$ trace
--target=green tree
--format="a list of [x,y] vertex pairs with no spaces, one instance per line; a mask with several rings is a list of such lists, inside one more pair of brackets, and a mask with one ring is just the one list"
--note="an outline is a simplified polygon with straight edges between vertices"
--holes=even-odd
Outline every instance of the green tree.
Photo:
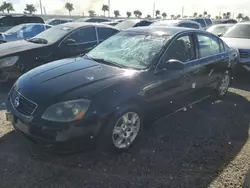
[[215,19],[219,19],[219,16],[216,16]]
[[155,13],[156,18],[159,14],[160,16],[160,10],[156,10]]
[[69,14],[70,16],[71,14],[71,13],[74,9],[73,4],[68,2],[65,4],[65,8],[68,10]]
[[222,15],[224,20],[225,18],[226,20],[227,15],[228,14],[224,13]]
[[114,14],[116,18],[117,17],[121,15],[120,14],[119,10],[114,10]]
[[239,13],[236,18],[238,19],[242,19],[243,18],[243,14],[241,13]]
[[198,13],[196,12],[194,12],[193,17],[197,17]]
[[11,3],[7,3],[5,0],[1,6],[2,8],[1,9],[4,13],[5,9],[9,14],[10,11],[14,11],[13,4]]
[[128,18],[130,18],[132,14],[131,12],[127,11],[126,13]]
[[245,21],[249,21],[249,17],[248,16],[244,16],[246,17],[243,17],[244,22]]
[[138,11],[138,17],[141,18],[142,14],[142,13],[139,9]]
[[136,10],[132,13],[134,13],[135,17],[139,17],[139,12],[141,11],[137,10]]
[[107,16],[105,15],[106,11],[109,11],[109,6],[104,4],[103,3],[102,10],[104,12],[104,16]]
[[176,17],[177,19],[181,18],[181,15],[179,13]]
[[211,14],[208,14],[207,17],[210,18],[211,18]]
[[37,10],[33,4],[26,4],[26,8],[23,10],[29,12],[31,14],[37,11]]
[[151,17],[152,16],[148,14],[146,18],[150,19]]
[[90,17],[94,17],[95,15],[95,11],[93,10],[89,10],[88,12]]
[[231,13],[229,12],[226,13],[226,17],[228,20],[231,16]]
[[204,18],[205,17],[208,15],[207,11],[204,11],[203,14]]
[[203,15],[201,14],[199,14],[199,17],[203,17]]
[[162,14],[162,16],[165,20],[167,16],[167,15],[164,11]]
[[5,10],[6,10],[3,5],[0,6],[0,10],[3,14]]
[[172,14],[171,17],[171,19],[174,19],[175,17],[176,16]]

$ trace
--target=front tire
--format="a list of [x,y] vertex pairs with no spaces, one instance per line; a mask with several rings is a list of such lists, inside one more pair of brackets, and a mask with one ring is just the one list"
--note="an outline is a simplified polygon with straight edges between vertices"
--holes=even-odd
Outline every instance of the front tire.
[[98,141],[98,150],[105,151],[112,151],[121,152],[126,151],[132,147],[137,139],[141,134],[143,130],[143,117],[139,110],[135,107],[126,107],[119,111],[120,112],[115,112],[112,116],[108,122],[106,129],[102,132],[100,134],[100,138]]

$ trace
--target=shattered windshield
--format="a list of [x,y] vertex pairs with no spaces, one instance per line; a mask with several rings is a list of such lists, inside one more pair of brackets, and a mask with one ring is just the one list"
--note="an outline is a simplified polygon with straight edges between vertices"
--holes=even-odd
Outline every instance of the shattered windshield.
[[104,60],[108,62],[114,62],[119,65],[124,67],[138,69],[144,69],[148,67],[152,63],[153,59],[157,56],[169,38],[169,36],[157,36],[149,34],[140,34],[133,32],[122,32],[110,38],[99,45],[87,54],[87,56],[93,59],[100,59]]

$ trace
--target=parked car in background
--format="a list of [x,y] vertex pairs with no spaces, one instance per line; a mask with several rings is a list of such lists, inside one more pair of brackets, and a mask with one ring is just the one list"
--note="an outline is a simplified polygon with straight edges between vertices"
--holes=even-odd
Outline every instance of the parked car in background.
[[46,20],[45,23],[53,26],[65,23],[69,22],[73,22],[73,19],[65,18],[54,18],[52,19]]
[[203,30],[200,24],[194,21],[188,20],[161,20],[160,21],[156,21],[150,25],[153,26],[167,26],[182,27],[197,29],[199,29]]
[[112,20],[107,18],[97,17],[93,17],[91,18],[81,18],[74,21],[77,22],[95,22],[99,23],[104,22],[111,22]]
[[0,32],[4,32],[13,27],[14,26],[26,23],[44,23],[44,20],[40,17],[32,15],[7,15],[5,16],[0,16]]
[[147,19],[143,19],[145,20],[142,20],[134,25],[133,27],[137,27],[148,26],[154,23],[156,20]]
[[234,24],[238,22],[234,19],[218,19],[216,20],[212,20],[213,25],[220,24]]
[[109,22],[102,22],[102,24],[105,24],[113,26],[117,25],[119,22],[111,21]]
[[141,19],[127,19],[119,23],[115,26],[116,28],[122,30],[134,27],[135,25],[141,21]]
[[212,20],[209,18],[184,18],[182,19],[191,20],[199,23],[204,30],[205,30],[211,26],[213,25]]
[[108,39],[89,52],[84,57],[59,60],[36,68],[21,76],[14,85],[9,94],[7,120],[13,122],[14,128],[33,141],[44,144],[46,148],[67,150],[81,149],[91,143],[97,143],[98,148],[104,150],[112,149],[122,151],[130,148],[142,133],[145,123],[150,119],[154,119],[166,114],[174,112],[213,92],[220,97],[226,94],[231,81],[231,70],[235,62],[234,54],[238,51],[229,48],[220,38],[201,30],[176,27],[140,27],[125,30]]
[[19,40],[23,39],[27,39],[31,38],[44,31],[52,27],[53,26],[46,24],[42,24],[31,23],[27,24],[21,24],[17,26],[15,26],[3,33],[0,33],[0,43],[4,43],[6,42]]
[[233,26],[224,34],[222,38],[228,46],[238,49],[240,58],[239,59],[239,69],[243,68],[242,67],[248,71],[250,71],[250,22],[241,22],[243,23],[238,23]]
[[214,25],[208,28],[207,31],[214,34],[219,36],[219,37],[223,36],[224,33],[227,33],[225,32],[235,24],[217,24],[215,25]]
[[0,45],[0,81],[6,81],[9,79],[17,79],[20,75],[37,66],[56,60],[69,57],[76,56],[80,54],[84,54],[95,46],[111,36],[120,31],[117,29],[107,25],[95,23],[82,23],[72,22],[55,26],[41,33],[30,39],[26,40],[17,41],[6,43]]

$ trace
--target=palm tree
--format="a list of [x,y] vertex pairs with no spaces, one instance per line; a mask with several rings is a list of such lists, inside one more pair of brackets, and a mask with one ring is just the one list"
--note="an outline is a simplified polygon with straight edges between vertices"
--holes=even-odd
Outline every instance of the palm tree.
[[156,10],[155,14],[156,18],[159,14],[160,16],[160,10]]
[[139,17],[139,12],[141,11],[137,10],[136,10],[132,13],[134,13],[135,17]]
[[107,10],[108,12],[109,10],[109,6],[104,4],[103,3],[102,10],[104,13],[104,17]]
[[138,10],[138,17],[140,18],[142,16],[142,12]]
[[128,11],[126,13],[128,18],[131,17],[132,13]]
[[229,12],[226,13],[226,17],[228,20],[231,16],[231,13]]
[[218,19],[222,19],[221,15],[220,17],[219,15]]
[[0,6],[0,10],[3,14],[5,10],[5,7],[2,5]]
[[226,19],[226,15],[227,17],[226,13],[223,13],[223,19]]
[[13,4],[11,3],[7,3],[5,0],[2,5],[3,6],[1,6],[3,11],[6,10],[7,10],[8,14],[10,11],[14,11]]
[[201,14],[199,14],[199,17],[203,17],[203,15]]
[[215,19],[219,19],[219,16],[216,16]]
[[179,13],[176,17],[177,19],[182,17],[181,16]]
[[149,18],[147,19],[151,18],[151,15],[148,14],[146,18]]
[[96,16],[95,15],[95,11],[93,10],[89,10],[88,12],[90,17]]
[[194,12],[193,17],[197,17],[198,13],[196,12]]
[[172,14],[171,17],[171,19],[174,19],[175,15]]
[[37,11],[37,10],[33,4],[26,4],[26,8],[23,10],[29,12],[31,14]]
[[211,18],[211,14],[208,14],[207,17],[210,18]]
[[249,17],[248,16],[244,16],[246,17],[243,17],[244,22],[245,21],[249,21]]
[[164,11],[162,14],[162,16],[165,20],[167,16],[167,15]]
[[69,15],[71,15],[71,13],[74,9],[73,4],[68,2],[65,4],[65,8],[69,11]]
[[206,17],[208,13],[206,12],[208,11],[204,11],[203,14],[204,17]]
[[242,19],[243,18],[243,14],[241,13],[239,13],[236,18],[238,19]]
[[114,10],[114,14],[116,18],[117,17],[121,15],[120,14],[119,10]]

